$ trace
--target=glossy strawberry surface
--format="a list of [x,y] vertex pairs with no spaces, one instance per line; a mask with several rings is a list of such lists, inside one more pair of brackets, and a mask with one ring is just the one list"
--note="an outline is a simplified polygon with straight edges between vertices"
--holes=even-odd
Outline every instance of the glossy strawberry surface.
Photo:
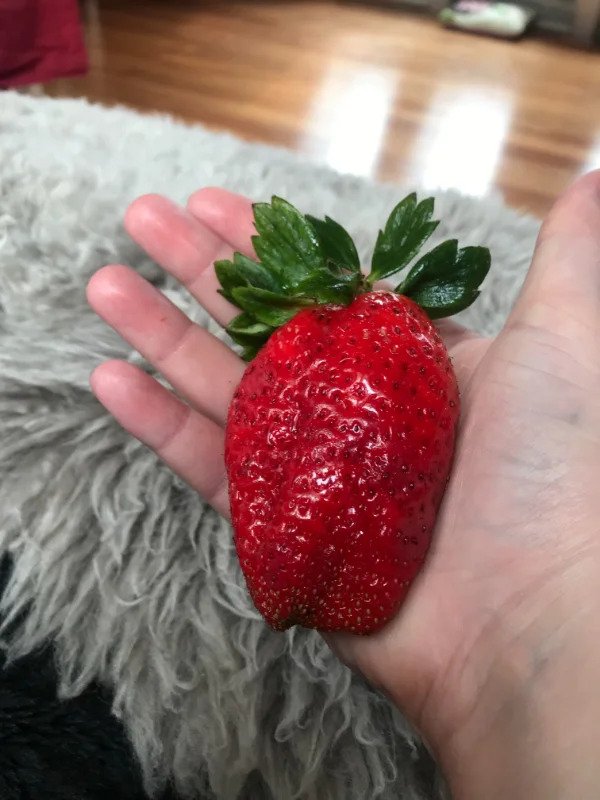
[[254,603],[273,628],[281,630],[295,624],[331,631],[370,633],[395,615],[424,561],[451,464],[458,411],[458,390],[448,354],[429,317],[411,299],[389,292],[361,293],[349,306],[323,306],[302,311],[274,333],[247,368],[230,407],[225,451],[237,552]]

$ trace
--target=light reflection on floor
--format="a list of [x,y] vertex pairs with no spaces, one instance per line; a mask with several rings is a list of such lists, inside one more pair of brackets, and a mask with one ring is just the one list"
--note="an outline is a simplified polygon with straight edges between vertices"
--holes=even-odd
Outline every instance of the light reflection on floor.
[[[497,166],[502,153],[513,110],[511,93],[476,87],[444,87],[435,92],[418,136],[412,144],[410,153],[411,179],[426,189],[453,187],[472,195],[483,196],[494,186]],[[394,107],[401,102],[401,84],[398,72],[348,63],[343,60],[332,59],[314,98],[305,129],[299,144],[299,150],[340,171],[375,178],[379,160],[385,146]]]
[[369,177],[374,175],[385,135],[390,111],[396,99],[398,90],[398,73],[375,68],[348,65],[342,61],[333,61],[316,93],[299,149],[306,154],[314,156],[336,170]]
[[413,160],[419,169],[421,185],[425,188],[456,188],[468,194],[482,196],[489,192],[495,182],[496,170],[504,145],[512,114],[512,100],[510,94],[493,93],[474,87],[460,88],[450,91],[446,89],[436,92],[424,123],[421,135],[415,145]]
[[600,134],[596,139],[590,150],[586,163],[583,169],[582,168],[582,173],[591,170],[596,169],[600,169]]

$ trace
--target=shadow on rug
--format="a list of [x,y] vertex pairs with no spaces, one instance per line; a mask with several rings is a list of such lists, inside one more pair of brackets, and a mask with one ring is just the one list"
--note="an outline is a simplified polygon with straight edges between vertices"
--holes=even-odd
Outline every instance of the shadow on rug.
[[[57,679],[51,645],[38,652],[30,654],[7,666],[0,653],[0,797],[4,800],[112,800],[146,800],[140,769],[121,724],[112,714],[110,698],[106,691],[92,684],[78,698],[62,701],[57,698]],[[8,580],[10,569],[9,559],[0,562],[0,597]],[[176,795],[169,790],[161,795],[160,800],[176,800]]]

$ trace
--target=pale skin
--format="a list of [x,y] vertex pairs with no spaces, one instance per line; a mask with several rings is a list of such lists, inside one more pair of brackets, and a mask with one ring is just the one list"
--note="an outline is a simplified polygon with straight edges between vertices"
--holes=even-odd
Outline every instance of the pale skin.
[[[598,798],[600,791],[600,691],[600,488],[600,170],[577,181],[558,201],[544,225],[523,291],[503,331],[494,339],[483,339],[450,323],[441,325],[462,389],[462,416],[455,461],[427,564],[396,619],[370,637],[330,636],[329,643],[340,657],[391,697],[422,731],[440,761],[457,800]],[[115,360],[98,366],[90,380],[96,396],[124,428],[151,448],[224,516],[228,515],[227,486],[222,454],[228,405],[245,366],[231,350],[191,322],[158,291],[126,266],[109,265],[92,276],[87,298],[96,312],[163,374],[177,392],[178,397],[133,365]],[[204,189],[191,196],[185,210],[156,195],[140,198],[127,210],[126,227],[133,238],[184,286],[223,325],[237,313],[218,293],[212,262],[239,250],[252,256],[251,201],[219,189]]]

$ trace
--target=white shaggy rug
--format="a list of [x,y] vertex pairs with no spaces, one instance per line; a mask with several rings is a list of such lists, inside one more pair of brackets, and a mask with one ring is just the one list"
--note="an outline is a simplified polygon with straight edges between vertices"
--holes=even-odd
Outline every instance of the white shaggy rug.
[[[405,188],[379,185],[306,164],[289,153],[155,117],[91,106],[81,101],[61,101],[1,93],[0,104],[0,555],[10,552],[15,567],[0,611],[17,624],[4,629],[4,643],[15,657],[49,641],[54,643],[64,697],[75,695],[96,680],[114,692],[114,713],[122,718],[141,762],[148,790],[158,790],[170,776],[190,798],[305,800],[416,800],[426,795],[419,780],[418,742],[399,713],[337,661],[317,634],[296,629],[282,635],[268,631],[253,609],[240,576],[227,524],[104,413],[88,389],[88,374],[100,360],[116,357],[138,359],[87,307],[83,289],[92,272],[107,262],[127,262],[165,289],[178,304],[206,326],[214,326],[188,296],[129,241],[120,224],[126,205],[137,195],[153,190],[181,202],[200,185],[221,185],[262,200],[277,192],[308,212],[332,215],[351,230],[366,258],[377,229]],[[493,267],[481,300],[461,316],[483,332],[496,332],[516,295],[531,255],[538,222],[506,209],[498,198],[481,201],[442,192],[435,208],[443,221],[436,238],[459,237],[462,244],[485,243],[492,249]]]

